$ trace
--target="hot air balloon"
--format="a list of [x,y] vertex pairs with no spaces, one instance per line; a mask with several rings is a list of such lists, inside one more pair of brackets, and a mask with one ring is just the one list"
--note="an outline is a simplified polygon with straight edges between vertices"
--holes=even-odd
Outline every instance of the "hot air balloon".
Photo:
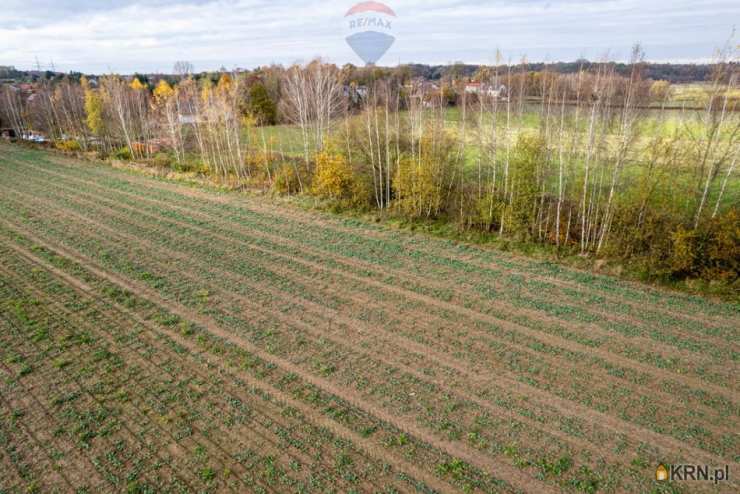
[[345,16],[349,30],[346,40],[349,45],[360,58],[368,65],[373,65],[385,54],[395,41],[392,31],[396,16],[395,12],[385,4],[373,1],[359,3],[351,8]]

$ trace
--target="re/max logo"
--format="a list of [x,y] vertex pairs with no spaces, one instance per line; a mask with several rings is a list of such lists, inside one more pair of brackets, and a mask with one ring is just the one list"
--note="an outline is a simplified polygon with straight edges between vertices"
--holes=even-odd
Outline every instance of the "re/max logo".
[[722,467],[711,467],[707,465],[676,464],[670,466],[669,475],[662,478],[658,477],[658,480],[683,481],[711,481],[716,483],[729,481],[729,464]]
[[390,30],[392,26],[390,20],[383,19],[378,17],[367,17],[363,18],[355,19],[349,22],[350,29],[364,28],[373,27],[382,28]]

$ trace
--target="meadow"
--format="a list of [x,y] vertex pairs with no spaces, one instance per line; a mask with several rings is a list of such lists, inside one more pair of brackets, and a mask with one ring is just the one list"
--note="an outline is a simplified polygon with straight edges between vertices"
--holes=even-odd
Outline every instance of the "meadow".
[[[738,492],[740,305],[666,291],[447,240],[434,239],[358,220],[303,211],[267,198],[167,181],[26,147],[0,144],[0,455],[0,492],[584,492]],[[655,469],[662,462],[730,466],[730,482],[655,482]]]

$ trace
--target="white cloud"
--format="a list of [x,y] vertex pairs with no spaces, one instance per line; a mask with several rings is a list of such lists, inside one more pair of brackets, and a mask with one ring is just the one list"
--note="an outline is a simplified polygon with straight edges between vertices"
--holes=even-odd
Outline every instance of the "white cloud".
[[[57,69],[99,72],[111,70],[121,72],[169,70],[176,59],[192,60],[200,70],[239,66],[250,67],[273,62],[288,63],[320,56],[339,63],[360,62],[342,40],[342,17],[353,2],[275,0],[116,0],[105,2],[97,0],[4,0],[0,15],[0,63],[29,68],[38,60],[46,67],[53,61]],[[400,16],[394,27],[398,40],[381,63],[413,62],[442,63],[454,60],[491,62],[497,47],[514,60],[525,54],[532,60],[571,60],[583,55],[596,59],[608,50],[615,56],[626,58],[631,44],[640,41],[652,59],[706,59],[722,43],[740,19],[740,5],[734,0],[707,0],[699,3],[686,0],[656,0],[651,3],[635,0],[515,0],[402,0],[387,2]]]

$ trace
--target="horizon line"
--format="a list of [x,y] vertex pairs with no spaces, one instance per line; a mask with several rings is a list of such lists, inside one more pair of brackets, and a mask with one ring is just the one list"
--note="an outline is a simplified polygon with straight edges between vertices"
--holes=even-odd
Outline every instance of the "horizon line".
[[[52,61],[48,64],[44,64],[39,67],[21,68],[11,63],[0,63],[0,67],[11,67],[20,72],[45,72],[49,71],[58,74],[65,74],[76,73],[94,75],[116,74],[123,75],[146,74],[157,74],[168,75],[172,69],[147,71],[143,70],[125,71],[114,71],[110,63],[99,62],[85,65],[105,66],[108,70],[103,72],[95,72],[72,69],[63,71],[56,68],[67,64]],[[390,69],[397,68],[402,66],[417,65],[433,67],[447,67],[460,64],[467,66],[520,66],[521,62],[514,63],[510,62],[497,64],[482,62],[452,61],[442,62],[399,62],[395,64],[377,64],[376,67]],[[297,60],[291,63],[283,63],[273,62],[248,66],[234,66],[227,68],[223,65],[217,68],[196,69],[193,73],[222,72],[225,67],[227,72],[236,71],[251,71],[266,67],[276,66],[289,67],[295,64],[302,65],[321,58],[320,56],[307,59]],[[719,62],[711,58],[678,59],[644,60],[643,63],[651,65],[712,65]],[[571,60],[546,61],[542,60],[527,60],[526,65],[535,65],[542,64],[546,65],[569,64],[581,62],[593,64],[609,63],[620,64],[629,64],[630,60],[596,60],[585,58],[578,58]],[[351,62],[339,63],[328,60],[322,60],[340,67],[351,65],[358,68],[366,68],[364,64]],[[199,61],[185,60],[196,65]],[[738,63],[738,61],[732,60],[728,63]]]

